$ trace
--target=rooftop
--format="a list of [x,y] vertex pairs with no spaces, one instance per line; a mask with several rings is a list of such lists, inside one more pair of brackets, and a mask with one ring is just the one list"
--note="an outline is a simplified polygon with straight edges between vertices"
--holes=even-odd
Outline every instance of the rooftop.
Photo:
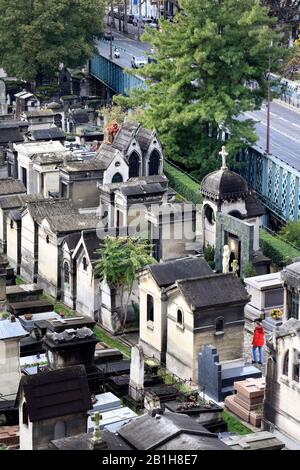
[[15,144],[14,147],[17,152],[30,157],[37,154],[62,153],[66,151],[65,147],[58,141],[40,142],[26,142],[22,144]]
[[92,408],[92,404],[90,394],[87,378],[84,365],[68,367],[61,369],[21,377],[17,400],[18,402],[20,398],[20,391],[24,391],[29,417],[32,422],[53,418],[57,418],[66,415],[85,412]]
[[212,270],[204,258],[196,257],[187,257],[185,258],[179,259],[171,261],[167,261],[163,263],[154,264],[149,266],[149,269],[152,275],[159,287],[167,287],[175,283],[176,280],[183,279],[187,279],[202,276],[206,276],[212,274]]
[[246,304],[251,298],[238,277],[232,273],[223,273],[221,274],[214,274],[207,276],[182,280],[178,280],[176,283],[181,293],[192,310],[198,309],[202,309],[214,306],[238,303],[242,303]]
[[8,178],[4,179],[0,179],[0,196],[10,195],[12,194],[14,195],[20,193],[26,193],[26,188],[23,183],[19,180],[12,178]]
[[22,326],[19,320],[16,317],[15,322],[11,322],[10,319],[6,319],[2,320],[0,318],[0,340],[4,340],[16,338],[21,338],[27,335],[28,335],[28,333]]
[[66,216],[72,219],[79,214],[68,199],[45,199],[37,202],[28,202],[24,210],[28,210],[31,216],[36,223],[41,223],[43,219],[48,217],[61,215]]
[[64,212],[60,214],[54,214],[46,216],[45,218],[49,224],[51,231],[56,232],[65,233],[90,229],[96,228],[99,223],[100,218],[93,215],[88,214],[72,213]]

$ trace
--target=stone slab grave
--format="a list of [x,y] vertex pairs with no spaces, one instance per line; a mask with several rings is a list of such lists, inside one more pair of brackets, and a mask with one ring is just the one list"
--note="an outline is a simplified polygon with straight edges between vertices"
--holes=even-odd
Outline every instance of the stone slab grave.
[[198,356],[198,381],[200,386],[204,387],[206,395],[207,395],[218,402],[223,402],[226,396],[231,395],[234,391],[234,382],[244,380],[251,377],[256,378],[260,378],[262,374],[259,369],[253,366],[249,366],[245,365],[243,360],[230,361],[221,363],[215,347],[211,345],[206,345]]
[[110,392],[109,392],[101,394],[97,394],[95,397],[96,402],[92,404],[94,409],[90,410],[90,413],[98,411],[102,413],[103,412],[122,407],[122,405],[121,401],[117,396]]
[[283,449],[285,445],[276,437],[270,432],[266,431],[260,431],[245,435],[238,435],[223,437],[220,439],[233,450],[279,450]]
[[106,378],[112,377],[120,375],[129,374],[130,370],[130,360],[121,360],[123,361],[114,362],[110,362],[101,364],[97,364],[96,366],[99,371],[103,373]]
[[262,412],[257,410],[263,406],[265,387],[265,378],[257,379],[250,378],[246,380],[234,383],[234,387],[236,394],[225,397],[225,406],[232,412],[247,422],[251,423],[254,427],[260,427]]
[[[123,374],[121,375],[114,375],[110,376],[107,380],[107,386],[114,392],[118,394],[127,394],[129,389],[130,378],[130,374]],[[157,384],[162,384],[163,382],[162,378],[157,376],[153,376],[149,377],[146,376],[145,380],[144,381],[144,386],[149,388],[152,387]]]
[[6,292],[7,302],[9,303],[26,302],[24,301],[38,300],[43,293],[43,289],[39,286],[35,284],[22,284],[20,285],[6,286]]
[[[101,415],[101,419],[99,427],[101,430],[106,429],[112,432],[116,432],[125,424],[134,419],[138,418],[137,414],[133,412],[130,408],[126,407],[120,407],[120,408],[102,412]],[[89,415],[88,420],[87,426],[89,432],[92,432],[94,428],[94,423],[92,420],[93,415]]]
[[95,358],[94,356],[95,363],[100,364],[106,363],[109,362],[117,362],[122,361],[123,357],[123,355],[119,350],[112,348],[107,348],[103,343],[99,342],[96,345],[95,354]]
[[52,310],[53,311],[49,311],[37,313],[32,314],[32,318],[31,319],[27,319],[24,315],[20,315],[18,318],[25,330],[30,331],[29,332],[33,330],[35,322],[46,321],[52,319],[60,319],[60,315],[55,312]]
[[21,315],[27,314],[31,313],[31,314],[44,312],[48,312],[53,311],[53,304],[45,300],[32,300],[34,301],[16,302],[8,304],[8,311],[12,313],[17,317]]

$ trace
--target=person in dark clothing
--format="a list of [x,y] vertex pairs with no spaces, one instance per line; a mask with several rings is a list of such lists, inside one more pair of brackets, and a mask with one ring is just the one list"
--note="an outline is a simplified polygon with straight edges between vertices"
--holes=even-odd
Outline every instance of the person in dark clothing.
[[[261,364],[263,363],[263,357],[264,335],[264,329],[261,324],[262,320],[260,319],[256,319],[255,322],[255,326],[252,343],[252,349],[253,359],[252,364],[256,363]],[[257,348],[259,352],[259,361],[257,361]]]

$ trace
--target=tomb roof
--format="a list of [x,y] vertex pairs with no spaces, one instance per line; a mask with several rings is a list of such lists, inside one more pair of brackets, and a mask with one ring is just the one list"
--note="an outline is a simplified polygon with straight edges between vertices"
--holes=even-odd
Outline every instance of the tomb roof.
[[113,147],[123,152],[127,151],[134,136],[136,129],[131,127],[129,122],[128,122],[121,127],[116,135],[112,144]]
[[80,233],[71,233],[64,238],[64,242],[62,242],[68,246],[70,251],[73,251],[76,247],[81,237]]
[[261,216],[265,214],[265,209],[263,205],[254,192],[250,191],[247,195],[245,199],[245,203],[247,214],[247,218]]
[[28,202],[24,210],[28,210],[31,216],[36,223],[41,223],[43,219],[48,217],[60,215],[65,216],[71,217],[71,218],[79,215],[78,211],[75,209],[70,200],[66,199],[43,199],[45,200],[34,202]]
[[92,408],[92,404],[90,394],[86,372],[84,366],[78,365],[57,370],[42,372],[37,374],[24,376],[21,379],[17,399],[19,403],[21,391],[24,391],[30,421],[34,422],[46,419],[57,418],[63,416],[72,414],[83,413]]
[[115,148],[114,148],[110,145],[103,143],[98,150],[95,156],[95,159],[102,162],[104,166],[104,168],[108,168],[108,167],[112,161],[119,153],[120,156],[119,150]]
[[127,184],[126,183],[121,186],[120,186],[119,190],[125,195],[128,197],[132,196],[136,196],[150,194],[159,194],[163,193],[167,191],[167,189],[163,187],[160,183],[151,183],[145,184],[141,183]]
[[187,415],[166,411],[161,415],[151,416],[150,414],[144,415],[136,419],[121,427],[118,433],[125,441],[135,449],[140,450],[164,449],[181,450],[190,449],[205,450],[209,449],[218,450],[230,450],[227,446],[219,440],[217,435],[210,432],[201,425]]
[[82,234],[82,238],[90,261],[94,261],[98,259],[99,259],[100,255],[94,251],[100,248],[101,241],[100,240],[97,235],[96,229],[95,231],[83,231]]
[[16,318],[14,322],[12,322],[8,319],[0,320],[0,340],[4,340],[16,338],[22,338],[27,335],[28,335],[28,333],[22,326],[19,320]]
[[204,196],[214,200],[229,200],[242,198],[245,199],[248,194],[248,187],[246,182],[243,177],[236,173],[231,171],[226,168],[221,168],[221,169],[208,174],[203,179],[200,187],[200,191],[202,194]]
[[14,148],[18,152],[30,157],[34,155],[39,154],[57,152],[61,153],[66,151],[65,147],[58,141],[46,141],[48,142],[43,141],[41,142],[36,141],[32,142],[27,142],[20,144],[15,144]]
[[39,129],[31,130],[31,134],[36,141],[50,140],[53,139],[62,139],[66,136],[62,130],[55,126],[47,129]]
[[44,218],[48,221],[51,231],[58,233],[80,231],[85,229],[89,229],[96,228],[99,222],[99,217],[93,215],[87,214],[81,214],[77,212],[73,212],[69,213],[68,212],[64,212],[60,214],[55,213],[51,215],[48,215]]
[[93,171],[97,171],[106,169],[106,166],[104,162],[94,159],[90,160],[84,160],[70,161],[65,164],[64,163],[63,170],[66,172],[78,172]]
[[154,132],[148,129],[141,127],[139,127],[137,131],[135,136],[142,150],[143,151],[149,150],[148,149],[149,147],[154,135]]
[[218,305],[222,305],[238,303],[242,303],[246,304],[250,299],[250,296],[238,277],[232,273],[221,273],[202,277],[179,280],[176,283],[181,293],[192,310],[212,307]]
[[8,195],[12,194],[14,195],[18,193],[26,193],[26,188],[23,183],[19,180],[12,178],[7,178],[5,179],[1,179],[0,182],[0,196]]
[[166,287],[174,284],[176,280],[183,279],[187,279],[202,276],[206,276],[214,273],[204,258],[196,257],[187,257],[185,258],[179,259],[156,264],[148,266],[152,275],[159,287]]
[[300,321],[294,318],[290,318],[285,322],[284,322],[282,326],[278,327],[277,331],[276,332],[276,337],[280,338],[291,335],[300,335]]
[[19,208],[20,209],[25,206],[27,202],[32,202],[43,201],[46,199],[40,194],[30,194],[32,195],[24,194],[18,194],[16,195],[4,196],[0,198],[0,208],[3,209],[15,209]]
[[4,126],[0,126],[0,144],[6,144],[10,142],[23,142],[24,138],[21,133],[19,129],[19,126]]

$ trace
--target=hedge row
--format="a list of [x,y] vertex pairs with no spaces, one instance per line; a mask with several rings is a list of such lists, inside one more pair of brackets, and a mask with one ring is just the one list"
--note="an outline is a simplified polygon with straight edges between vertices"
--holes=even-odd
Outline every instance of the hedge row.
[[165,162],[164,165],[164,172],[169,180],[169,184],[172,189],[184,197],[187,201],[191,201],[195,204],[202,204],[202,197],[199,191],[200,184],[178,169],[174,167],[169,163]]
[[300,251],[290,245],[281,239],[270,234],[264,230],[260,230],[260,244],[263,251],[264,255],[270,258],[273,264],[274,264],[280,268],[292,263],[295,258],[300,257]]

